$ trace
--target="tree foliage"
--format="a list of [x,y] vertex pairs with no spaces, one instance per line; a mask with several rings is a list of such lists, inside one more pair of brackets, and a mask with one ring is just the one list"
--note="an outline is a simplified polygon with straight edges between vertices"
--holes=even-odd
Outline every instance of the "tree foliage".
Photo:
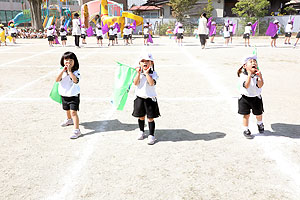
[[289,15],[292,15],[297,13],[297,10],[291,6],[288,6],[284,8],[285,13]]
[[212,5],[212,0],[208,0],[207,6],[203,9],[203,13],[204,11],[206,13],[208,18],[212,16],[212,12],[214,9],[214,7]]
[[36,29],[42,29],[42,25],[41,12],[41,5],[43,1],[44,0],[28,0],[29,2],[31,14],[31,19],[32,19],[31,23],[33,28]]
[[234,8],[232,8],[232,12],[238,16],[243,18],[245,22],[250,22],[248,21],[254,22],[258,19],[265,16],[268,12],[268,8],[270,7],[270,2],[267,0],[238,0],[240,1],[236,3]]
[[184,15],[188,10],[192,8],[197,1],[198,0],[170,0],[169,3],[169,4],[172,8],[173,11],[172,14],[178,21],[183,21],[184,17]]

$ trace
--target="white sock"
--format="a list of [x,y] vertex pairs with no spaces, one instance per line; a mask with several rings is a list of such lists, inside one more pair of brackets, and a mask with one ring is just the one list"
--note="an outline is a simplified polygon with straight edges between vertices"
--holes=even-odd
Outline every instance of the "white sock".
[[260,125],[264,123],[261,121],[257,121],[257,125]]
[[243,126],[243,128],[245,131],[249,130],[248,126]]

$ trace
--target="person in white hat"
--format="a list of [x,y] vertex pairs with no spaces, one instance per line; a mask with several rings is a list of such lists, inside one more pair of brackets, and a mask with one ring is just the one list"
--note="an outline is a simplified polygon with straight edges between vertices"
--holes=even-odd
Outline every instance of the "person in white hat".
[[51,47],[53,47],[54,35],[54,30],[52,25],[50,25],[47,31],[47,36],[50,48]]
[[264,133],[264,126],[262,120],[262,115],[264,111],[261,93],[264,82],[262,75],[258,67],[257,60],[257,55],[252,55],[246,57],[243,61],[241,66],[238,71],[237,74],[240,80],[239,79],[240,92],[241,96],[238,101],[238,113],[243,115],[243,125],[244,127],[243,132],[244,136],[248,139],[252,139],[253,137],[248,127],[249,123],[250,111],[256,116],[258,129],[259,133]]
[[114,33],[114,28],[112,24],[109,29],[109,33],[108,31],[109,37],[109,41],[108,45],[109,47],[111,42],[112,46],[114,46],[114,42],[115,38]]
[[225,46],[228,46],[229,40],[230,38],[229,25],[227,22],[224,24],[223,32],[223,36],[225,40]]
[[66,45],[67,37],[67,33],[63,25],[62,27],[61,25],[60,29],[60,33],[62,45],[64,48]]
[[138,140],[143,140],[145,136],[144,128],[145,120],[145,116],[147,115],[149,131],[148,142],[149,145],[153,145],[156,141],[154,133],[155,131],[155,124],[154,119],[160,116],[159,108],[157,101],[157,94],[155,88],[158,79],[158,75],[154,69],[154,61],[153,57],[151,53],[144,52],[141,56],[139,60],[139,65],[136,69],[138,73],[133,82],[136,87],[135,92],[136,98],[134,101],[134,109],[132,115],[138,118],[138,122],[140,131],[138,135]]
[[123,30],[123,35],[124,45],[128,45],[130,43],[128,42],[129,36],[129,32],[130,34],[129,30],[129,26],[127,25],[126,24]]
[[148,24],[145,24],[144,27],[144,31],[143,29],[144,35],[144,45],[147,45],[148,46],[149,30]]
[[234,29],[233,31],[234,26],[233,28],[233,23],[231,20],[229,23],[229,27],[230,39],[230,43],[232,43],[233,35],[233,33]]
[[10,25],[10,33],[14,44],[16,44],[16,40],[18,32],[18,31],[13,23],[10,23],[9,27]]
[[251,27],[252,23],[250,22],[249,21],[245,27],[245,29],[243,37],[245,40],[245,47],[247,47],[247,44],[250,48],[250,36],[252,29]]
[[[97,24],[96,26],[96,30],[97,44],[102,46],[103,44],[102,39],[103,41],[103,33],[102,28],[100,24]],[[99,42],[100,40],[100,44]]]
[[277,33],[272,37],[271,38],[271,47],[277,47],[276,44],[276,40],[277,40],[280,29],[279,21],[278,20],[274,20],[274,22],[273,22],[277,27]]
[[288,23],[285,28],[285,40],[284,44],[289,44],[289,45],[291,44],[290,41],[292,33],[293,26],[292,21],[289,20]]

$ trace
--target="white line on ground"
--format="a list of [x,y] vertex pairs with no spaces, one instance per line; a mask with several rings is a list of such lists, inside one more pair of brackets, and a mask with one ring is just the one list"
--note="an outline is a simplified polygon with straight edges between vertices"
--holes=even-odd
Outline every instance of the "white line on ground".
[[[265,153],[270,159],[275,160],[279,169],[292,180],[293,180],[293,183],[291,183],[291,186],[297,185],[296,188],[300,188],[300,172],[299,167],[295,168],[296,165],[292,162],[285,158],[284,159],[283,153],[270,143],[269,137],[266,143],[266,139],[259,139],[255,140],[258,141],[262,147]],[[234,112],[236,112],[236,102],[237,104],[236,98],[233,102],[233,99],[228,97],[232,96],[229,91],[229,90],[222,85],[216,73],[214,73],[212,69],[208,67],[208,65],[202,62],[201,62],[191,55],[185,48],[186,47],[181,47],[181,49],[185,56],[187,56],[190,60],[190,61],[194,63],[197,70],[204,75],[213,87],[215,91],[217,91],[227,100],[231,107]],[[295,190],[294,193],[299,193],[299,190]],[[238,121],[238,117],[236,116],[237,121]],[[251,124],[256,123],[255,121]]]
[[[84,148],[79,151],[81,151],[79,159],[76,160],[70,167],[67,171],[67,173],[65,177],[61,180],[63,186],[60,190],[46,198],[46,199],[50,200],[67,199],[73,199],[75,194],[74,189],[78,183],[78,179],[83,168],[85,167],[94,151],[96,146],[101,138],[101,134],[97,134],[93,137],[89,137],[87,143]],[[104,117],[105,120],[110,120],[115,110],[113,108],[107,112]],[[104,132],[106,128],[107,122],[103,122],[100,126],[98,130],[101,132]]]

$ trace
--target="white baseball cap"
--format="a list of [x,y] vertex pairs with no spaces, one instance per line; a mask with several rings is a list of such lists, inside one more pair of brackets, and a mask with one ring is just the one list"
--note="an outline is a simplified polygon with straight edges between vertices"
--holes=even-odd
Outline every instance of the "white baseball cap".
[[242,61],[242,65],[246,64],[248,61],[252,59],[257,60],[257,56],[255,55],[249,55],[245,57]]
[[272,23],[276,24],[274,23],[279,23],[279,21],[278,20],[274,20],[275,21]]
[[147,60],[154,61],[154,59],[151,53],[147,52],[143,52],[140,56],[140,61],[143,60]]

